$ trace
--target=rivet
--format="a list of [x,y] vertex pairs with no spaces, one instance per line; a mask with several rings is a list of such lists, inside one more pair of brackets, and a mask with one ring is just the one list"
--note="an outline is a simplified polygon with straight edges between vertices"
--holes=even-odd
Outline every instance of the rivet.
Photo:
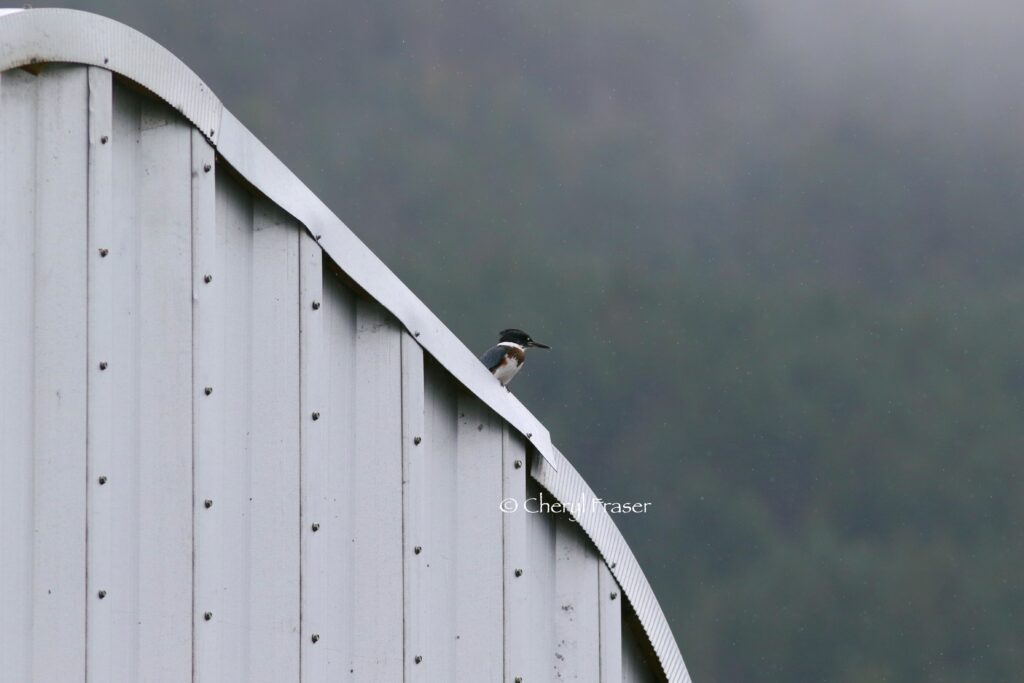
[[98,482],[101,486],[102,485],[106,484],[108,479],[106,475],[102,475],[98,478]]
[[422,552],[422,547],[418,545],[414,547],[414,553],[418,555],[419,554]]
[[523,465],[523,461],[520,459],[516,459],[514,462],[514,468],[517,469],[521,469]]
[[612,600],[616,600],[618,596],[618,592],[612,592],[610,595],[610,599]]
[[523,683],[523,677],[519,676],[518,676],[514,678],[514,683]]
[[101,361],[99,364],[99,369],[102,371],[107,369],[109,364],[105,361]]
[[211,128],[210,131],[210,135],[213,136],[215,132],[215,129]]
[[203,617],[205,621],[209,621],[213,618],[213,613],[208,611],[204,613]]
[[423,658],[421,655],[416,655],[414,659],[415,663],[419,664],[420,663],[422,662]]
[[528,433],[527,436],[528,439],[532,439],[533,435],[532,433]]
[[205,395],[209,396],[210,395],[211,395],[213,391],[213,387],[207,386],[204,390]]
[[413,438],[414,445],[419,445],[422,441],[422,437],[418,436],[417,436]]
[[103,599],[107,596],[107,591],[105,590],[102,590],[98,591],[98,597],[99,599]]
[[312,633],[311,640],[314,644],[318,642],[320,638],[319,634],[313,634]]
[[213,503],[214,502],[210,499],[206,499],[204,502],[204,507],[208,509],[212,507]]
[[321,234],[317,234],[314,236],[316,241],[320,241],[322,237],[322,235]]
[[100,137],[100,143],[105,145],[109,141],[109,137],[105,135]]
[[321,525],[317,522],[313,522],[311,526],[312,531],[315,532],[319,530],[320,526]]
[[322,304],[318,301],[314,300],[312,303],[312,309],[315,310],[319,310]]
[[313,421],[318,421],[320,417],[320,413],[316,411],[314,411],[311,416]]
[[613,562],[610,563],[610,569],[612,569],[616,568],[617,564],[617,563],[613,561]]
[[98,251],[100,256],[102,257],[106,257],[110,251],[106,248],[100,248]]
[[420,335],[421,334],[420,331],[415,331],[413,336],[418,338]]
[[109,59],[108,57],[104,57],[103,63],[105,64],[109,63]]
[[208,163],[205,163],[203,167],[204,172],[210,172],[212,169],[212,165]]
[[523,574],[523,569],[519,568],[516,568],[514,572],[515,576],[520,578]]
[[208,284],[211,282],[213,278],[211,274],[206,274],[204,277],[204,282]]

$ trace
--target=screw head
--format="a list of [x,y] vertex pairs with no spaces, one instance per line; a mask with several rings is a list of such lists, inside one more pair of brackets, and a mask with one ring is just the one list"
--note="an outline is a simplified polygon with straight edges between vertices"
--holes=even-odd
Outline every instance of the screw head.
[[203,167],[204,172],[209,173],[212,169],[212,165],[208,163],[205,163]]
[[413,438],[414,445],[419,445],[422,441],[422,437],[418,436],[417,436]]
[[204,282],[208,284],[211,283],[213,278],[211,274],[205,274],[203,280],[204,278]]
[[100,256],[105,258],[109,253],[109,249],[107,248],[99,248],[98,252]]
[[415,663],[419,664],[420,663],[422,662],[423,658],[421,655],[416,655],[414,659]]
[[533,435],[533,433],[527,433],[527,437],[528,439],[532,439]]
[[514,571],[514,575],[517,577],[521,577],[523,574],[523,569],[517,567]]
[[107,369],[109,364],[105,361],[101,361],[99,364],[99,369],[102,371]]
[[312,643],[316,643],[318,642],[320,638],[319,634],[313,634],[311,635],[311,639]]
[[101,486],[102,485],[106,484],[108,479],[106,475],[102,475],[98,477],[98,482]]
[[204,390],[205,395],[210,396],[213,392],[213,388],[209,386],[206,386]]
[[610,563],[609,568],[612,569],[616,568],[617,564],[617,563],[613,561],[613,562]]
[[109,137],[105,135],[102,135],[100,139],[101,144],[105,144],[109,141]]
[[213,503],[214,502],[210,499],[206,499],[204,502],[204,507],[208,509],[212,507]]
[[523,677],[521,676],[516,676],[514,680],[514,683],[523,683]]
[[618,592],[613,591],[610,595],[610,599],[612,600],[616,600],[618,596]]
[[414,547],[414,554],[421,554],[422,550],[422,547],[418,545]]
[[322,304],[318,301],[314,300],[311,305],[313,310],[319,310]]
[[311,526],[311,528],[313,532],[317,532],[320,528],[320,524],[317,522],[313,522]]
[[107,591],[105,590],[99,590],[97,595],[99,599],[103,599],[107,596]]
[[320,414],[318,411],[314,411],[311,416],[312,420],[316,421],[320,419]]
[[213,616],[212,612],[208,611],[204,613],[203,617],[205,621],[209,621],[211,620]]
[[521,469],[523,465],[523,461],[520,459],[516,459],[514,462],[514,468],[517,469]]

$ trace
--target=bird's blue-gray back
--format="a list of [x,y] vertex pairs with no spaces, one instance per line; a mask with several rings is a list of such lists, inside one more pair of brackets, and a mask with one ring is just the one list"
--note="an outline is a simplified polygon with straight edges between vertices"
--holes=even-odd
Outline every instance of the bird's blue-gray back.
[[493,371],[502,361],[507,352],[507,348],[499,345],[495,345],[483,354],[480,359],[481,361],[489,371]]

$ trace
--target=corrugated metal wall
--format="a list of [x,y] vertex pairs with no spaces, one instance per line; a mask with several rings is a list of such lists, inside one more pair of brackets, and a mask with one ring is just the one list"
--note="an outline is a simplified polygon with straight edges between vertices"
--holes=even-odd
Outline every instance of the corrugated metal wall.
[[252,191],[218,160],[204,136],[168,106],[123,84],[102,68],[52,64],[34,72],[16,69],[0,73],[0,216],[0,587],[0,669],[4,681],[441,681],[658,680],[658,668],[631,627],[617,582],[579,527],[565,516],[500,512],[499,501],[541,493],[527,475],[534,453],[517,432],[453,379],[386,310],[352,286],[296,221]]

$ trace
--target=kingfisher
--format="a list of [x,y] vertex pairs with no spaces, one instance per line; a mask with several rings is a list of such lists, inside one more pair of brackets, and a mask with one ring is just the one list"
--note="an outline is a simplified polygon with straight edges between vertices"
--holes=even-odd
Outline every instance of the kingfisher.
[[507,385],[518,372],[524,363],[527,348],[551,349],[546,345],[535,341],[524,331],[517,329],[507,329],[500,332],[498,343],[481,356],[481,361],[499,381],[503,386]]

